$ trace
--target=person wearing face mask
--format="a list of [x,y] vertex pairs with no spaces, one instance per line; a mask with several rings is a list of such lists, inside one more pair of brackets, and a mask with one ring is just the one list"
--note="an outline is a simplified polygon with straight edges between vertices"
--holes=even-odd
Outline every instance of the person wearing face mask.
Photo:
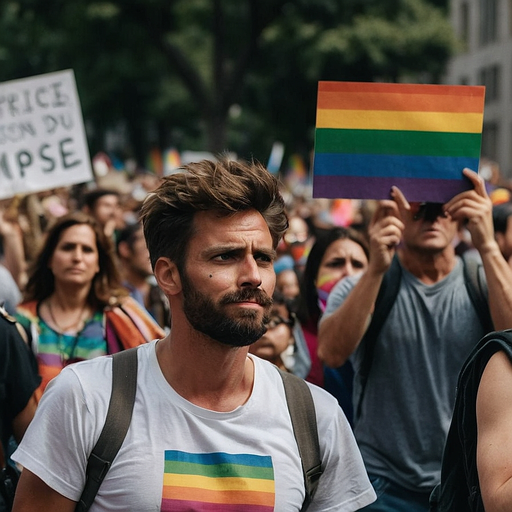
[[300,276],[304,270],[307,258],[315,239],[307,223],[299,214],[290,215],[289,226],[283,238],[284,243],[294,262],[294,268],[298,275]]
[[337,282],[347,276],[353,275],[366,269],[368,264],[368,249],[363,237],[357,231],[341,227],[334,227],[318,237],[309,254],[301,284],[301,291],[297,315],[308,347],[311,359],[311,369],[306,379],[325,388],[337,398],[350,422],[352,416],[351,399],[351,386],[352,370],[350,362],[342,368],[333,370],[324,368],[317,355],[317,345],[318,323],[324,311],[328,296],[331,290]]

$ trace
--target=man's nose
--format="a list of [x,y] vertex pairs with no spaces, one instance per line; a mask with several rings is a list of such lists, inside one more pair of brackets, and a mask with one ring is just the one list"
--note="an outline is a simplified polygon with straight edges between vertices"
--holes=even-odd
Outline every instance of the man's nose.
[[251,286],[256,287],[260,286],[262,281],[261,278],[260,268],[257,262],[253,256],[247,256],[242,262],[242,270],[240,274],[240,286]]

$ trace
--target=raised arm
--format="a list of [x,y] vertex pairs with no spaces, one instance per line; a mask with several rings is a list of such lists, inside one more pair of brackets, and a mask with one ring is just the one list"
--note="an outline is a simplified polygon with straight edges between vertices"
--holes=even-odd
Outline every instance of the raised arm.
[[476,173],[468,169],[464,169],[464,175],[474,184],[474,189],[457,195],[445,205],[446,211],[457,221],[464,222],[471,235],[473,244],[481,256],[487,281],[489,293],[489,306],[495,330],[504,330],[512,327],[512,269],[501,253],[494,235],[492,216],[492,203],[486,191],[483,179]]
[[320,321],[318,340],[318,356],[327,366],[334,367],[341,366],[354,351],[365,333],[384,274],[388,269],[395,253],[395,249],[400,240],[404,226],[400,218],[400,208],[409,207],[399,189],[393,189],[393,196],[397,202],[393,201],[381,201],[378,206],[369,225],[370,255],[369,265],[367,269],[346,299],[332,314],[326,316]]
[[483,504],[486,512],[509,512],[512,508],[512,438],[510,434],[512,430],[512,365],[507,355],[503,352],[497,352],[490,359],[483,373],[478,390],[476,408],[478,433],[477,456],[477,467]]

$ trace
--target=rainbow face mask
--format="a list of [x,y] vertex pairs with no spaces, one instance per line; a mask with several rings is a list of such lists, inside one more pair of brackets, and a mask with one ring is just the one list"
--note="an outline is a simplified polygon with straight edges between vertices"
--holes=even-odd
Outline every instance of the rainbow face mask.
[[330,274],[326,274],[320,278],[317,283],[318,303],[319,307],[322,312],[325,312],[328,297],[332,289],[337,283],[340,279],[338,277],[334,277]]

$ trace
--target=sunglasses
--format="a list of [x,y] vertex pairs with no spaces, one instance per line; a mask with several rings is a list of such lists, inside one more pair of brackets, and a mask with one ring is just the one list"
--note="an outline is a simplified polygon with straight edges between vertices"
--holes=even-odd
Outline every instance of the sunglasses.
[[412,202],[410,205],[410,210],[414,221],[422,220],[433,221],[438,217],[443,217],[443,218],[447,216],[443,209],[443,203],[439,203],[423,202],[419,203]]

